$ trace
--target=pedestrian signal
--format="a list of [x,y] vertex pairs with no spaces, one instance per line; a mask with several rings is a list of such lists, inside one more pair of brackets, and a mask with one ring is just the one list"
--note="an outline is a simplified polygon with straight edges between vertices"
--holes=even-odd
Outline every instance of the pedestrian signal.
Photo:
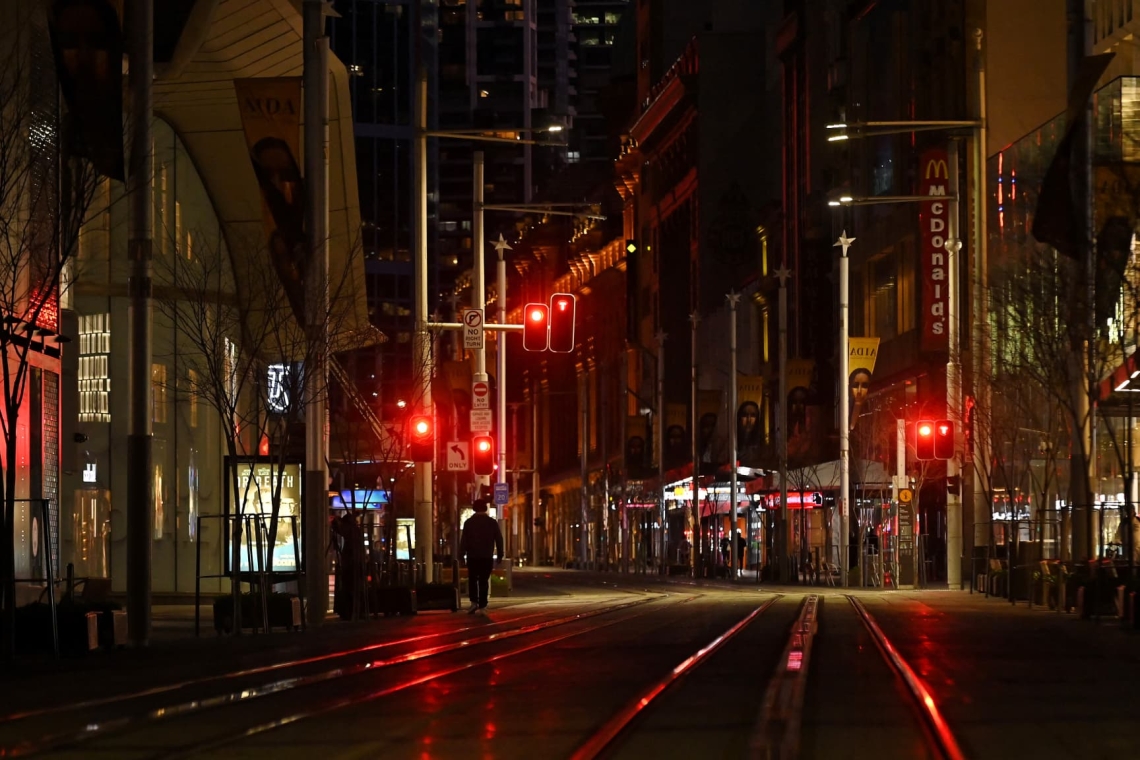
[[567,353],[574,351],[576,299],[574,295],[565,293],[556,293],[551,298],[549,313],[549,351]]
[[934,423],[934,450],[935,458],[941,460],[948,460],[953,459],[955,451],[954,431],[954,427],[952,422],[948,420],[939,420]]

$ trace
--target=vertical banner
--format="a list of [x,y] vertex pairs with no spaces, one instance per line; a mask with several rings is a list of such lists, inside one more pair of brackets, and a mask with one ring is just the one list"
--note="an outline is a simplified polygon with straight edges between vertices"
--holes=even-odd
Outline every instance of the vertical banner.
[[271,262],[280,279],[287,298],[300,323],[304,325],[305,277],[309,257],[304,234],[305,191],[299,162],[300,150],[300,115],[302,86],[301,77],[234,79],[240,113],[250,155],[262,194],[262,214]]
[[798,462],[808,458],[813,447],[813,432],[812,417],[809,407],[813,406],[814,396],[812,392],[815,369],[814,359],[793,358],[787,361],[787,414],[788,456],[791,461]]
[[720,391],[712,390],[698,390],[697,426],[697,441],[701,462],[714,462],[715,436],[722,404]]
[[947,315],[949,265],[945,247],[949,216],[949,204],[947,200],[949,181],[949,169],[946,149],[937,148],[924,151],[921,156],[919,170],[919,195],[932,197],[932,201],[920,203],[922,303],[921,338],[920,349],[925,352],[944,352],[949,351]]
[[864,403],[868,397],[880,342],[879,337],[850,337],[849,342],[849,372],[848,385],[850,418],[849,429],[854,429]]
[[123,90],[122,66],[125,42],[121,24],[122,0],[57,0],[52,4],[48,19],[57,76],[66,106],[66,140],[70,154],[89,159],[100,174],[121,181],[125,180],[122,94]]
[[735,412],[735,418],[738,460],[745,465],[754,464],[759,457],[766,442],[762,420],[764,385],[764,376],[737,376],[737,408]]
[[667,403],[665,417],[665,461],[668,468],[676,467],[687,462],[689,457],[689,441],[687,404]]
[[648,429],[646,417],[638,415],[627,416],[626,429],[626,437],[624,453],[624,464],[627,479],[637,479],[646,476],[648,443],[647,434]]

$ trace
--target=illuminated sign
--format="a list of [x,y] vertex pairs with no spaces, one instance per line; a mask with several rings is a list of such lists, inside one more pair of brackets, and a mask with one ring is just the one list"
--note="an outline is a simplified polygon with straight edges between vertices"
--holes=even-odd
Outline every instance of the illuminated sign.
[[85,483],[97,483],[97,465],[94,463],[87,463],[84,467],[82,474],[82,481]]
[[920,203],[922,302],[921,337],[921,350],[933,352],[949,351],[947,322],[949,262],[945,247],[949,220],[949,203],[947,199],[949,182],[949,171],[947,153],[944,149],[930,149],[921,154],[919,195],[932,197],[932,201]]
[[[243,526],[240,565],[242,571],[261,570],[258,554],[265,555],[273,510],[273,494],[278,485],[280,497],[277,526],[268,570],[289,572],[297,570],[297,554],[302,543],[301,528],[302,482],[301,464],[287,463],[281,466],[267,462],[249,462],[228,463],[237,469],[237,494],[233,493],[233,480],[227,477],[230,491],[227,513],[231,515],[237,512],[246,518]],[[228,550],[225,563],[229,566],[230,558]],[[233,506],[241,504],[242,508],[236,511]]]
[[267,396],[266,403],[271,412],[279,414],[285,413],[289,407],[290,399],[289,394],[290,370],[287,364],[273,364],[268,366],[266,388]]

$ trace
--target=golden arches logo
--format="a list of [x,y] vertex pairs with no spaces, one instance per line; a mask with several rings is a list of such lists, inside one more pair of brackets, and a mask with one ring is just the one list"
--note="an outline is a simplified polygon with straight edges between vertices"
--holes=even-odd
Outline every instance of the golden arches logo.
[[948,179],[948,165],[946,159],[932,159],[927,162],[925,173],[925,179],[937,178]]

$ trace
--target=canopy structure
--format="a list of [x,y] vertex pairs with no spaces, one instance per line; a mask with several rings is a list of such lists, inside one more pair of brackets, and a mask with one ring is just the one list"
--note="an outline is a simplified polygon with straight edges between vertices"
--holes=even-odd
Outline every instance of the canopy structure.
[[[302,76],[302,20],[300,0],[194,0],[187,13],[168,65],[157,65],[154,98],[155,115],[169,123],[184,143],[205,186],[223,230],[235,272],[254,271],[267,256],[261,195],[246,141],[234,83],[234,79]],[[330,316],[331,345],[345,348],[382,339],[370,325],[367,310],[363,258],[360,246],[360,220],[353,129],[347,70],[341,61],[330,55],[329,120],[329,282],[334,294],[334,308],[344,311]],[[179,13],[172,8],[167,11],[158,2],[156,13]]]

